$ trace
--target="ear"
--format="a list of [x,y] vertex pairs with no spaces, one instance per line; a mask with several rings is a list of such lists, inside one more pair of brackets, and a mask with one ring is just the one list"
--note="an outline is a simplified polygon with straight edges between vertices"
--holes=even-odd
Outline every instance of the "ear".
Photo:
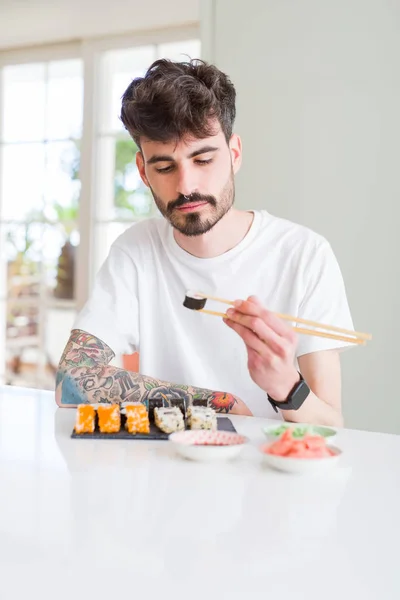
[[139,150],[136,154],[136,164],[141,178],[144,183],[147,187],[150,187],[145,171],[145,164],[143,155],[141,151]]
[[233,133],[229,142],[229,146],[231,155],[232,166],[234,174],[236,174],[241,166],[242,158],[242,145],[241,140],[239,136]]

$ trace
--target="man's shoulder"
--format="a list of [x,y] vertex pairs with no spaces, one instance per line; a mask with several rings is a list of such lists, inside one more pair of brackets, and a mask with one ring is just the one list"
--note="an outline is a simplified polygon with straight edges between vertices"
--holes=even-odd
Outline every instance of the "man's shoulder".
[[329,246],[329,243],[325,237],[309,227],[284,218],[273,215],[264,210],[260,211],[262,215],[263,233],[267,233],[266,238],[275,243],[279,240],[281,244],[294,248],[306,250],[315,251],[319,248]]
[[151,243],[160,241],[167,234],[165,220],[160,218],[155,217],[142,220],[132,224],[121,234],[117,238],[114,242],[113,246],[129,254],[140,249],[145,250],[150,247]]

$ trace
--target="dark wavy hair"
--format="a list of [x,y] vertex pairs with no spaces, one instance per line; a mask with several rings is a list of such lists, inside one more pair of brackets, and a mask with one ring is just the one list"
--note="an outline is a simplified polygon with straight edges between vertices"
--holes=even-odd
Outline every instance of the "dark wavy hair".
[[234,86],[228,77],[215,66],[197,59],[186,62],[175,62],[165,59],[161,59],[154,62],[147,71],[144,77],[135,78],[127,88],[122,98],[121,119],[125,127],[136,143],[140,148],[140,138],[145,137],[153,141],[178,141],[188,134],[200,139],[214,135],[216,121],[219,123],[227,141],[231,138],[236,112],[235,104],[236,94]]

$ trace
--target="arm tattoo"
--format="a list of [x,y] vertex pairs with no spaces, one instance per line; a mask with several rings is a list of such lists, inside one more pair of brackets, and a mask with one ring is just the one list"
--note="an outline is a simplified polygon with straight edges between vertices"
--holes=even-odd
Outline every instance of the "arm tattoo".
[[68,406],[84,403],[114,402],[119,403],[127,401],[142,402],[148,405],[150,399],[162,398],[167,404],[171,404],[173,400],[183,400],[187,406],[193,404],[209,406],[218,412],[230,413],[238,403],[238,399],[231,394],[183,385],[169,383],[137,373],[131,372],[108,365],[115,355],[107,345],[97,338],[83,331],[73,330],[61,357],[57,372],[56,385],[56,401],[61,406]]
[[217,412],[221,412],[229,413],[234,407],[237,403],[237,399],[232,394],[223,392],[212,392],[208,399],[208,405],[212,408]]

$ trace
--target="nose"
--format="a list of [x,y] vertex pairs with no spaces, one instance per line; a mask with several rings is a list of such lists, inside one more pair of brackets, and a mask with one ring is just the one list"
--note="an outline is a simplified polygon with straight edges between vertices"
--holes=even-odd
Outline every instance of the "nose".
[[176,190],[178,195],[181,194],[185,196],[190,196],[192,193],[197,191],[197,182],[195,174],[192,169],[186,166],[181,166],[178,171],[177,188]]

